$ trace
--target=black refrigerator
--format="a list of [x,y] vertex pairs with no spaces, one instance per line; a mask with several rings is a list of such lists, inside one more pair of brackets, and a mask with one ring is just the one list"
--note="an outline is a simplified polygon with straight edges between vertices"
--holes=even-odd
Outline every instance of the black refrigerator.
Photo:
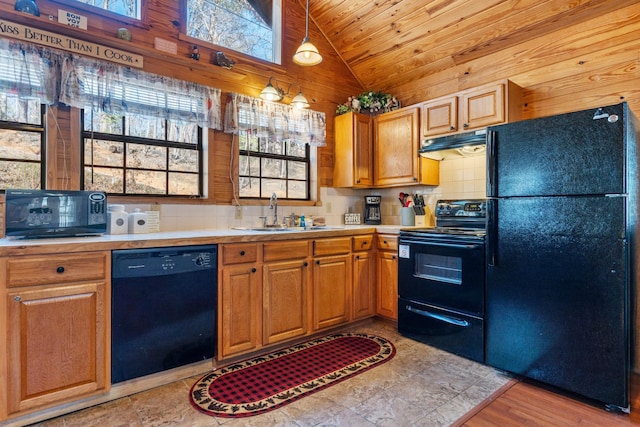
[[613,409],[629,409],[628,388],[631,359],[632,307],[637,272],[635,259],[638,189],[637,121],[625,103],[616,105],[491,127],[487,136],[487,194],[488,200],[486,294],[486,363],[496,368],[536,380],[601,402]]

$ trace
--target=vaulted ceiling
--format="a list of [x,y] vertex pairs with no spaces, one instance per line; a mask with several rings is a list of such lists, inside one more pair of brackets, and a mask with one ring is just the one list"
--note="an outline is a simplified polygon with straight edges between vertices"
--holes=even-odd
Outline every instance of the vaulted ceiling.
[[[363,87],[379,90],[388,90],[406,87],[407,82],[421,82],[425,85],[451,78],[452,73],[463,75],[472,71],[472,62],[499,52],[513,53],[513,48],[529,41],[539,42],[547,35],[571,26],[579,25],[638,2],[634,1],[588,0],[333,0],[310,0],[310,17]],[[304,7],[305,0],[298,0]]]

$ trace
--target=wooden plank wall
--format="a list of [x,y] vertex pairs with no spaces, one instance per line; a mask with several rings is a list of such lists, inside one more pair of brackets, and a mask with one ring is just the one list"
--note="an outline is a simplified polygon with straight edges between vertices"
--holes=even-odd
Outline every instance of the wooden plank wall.
[[[0,11],[4,19],[143,55],[146,71],[197,82],[219,88],[226,92],[238,92],[257,97],[271,75],[281,80],[285,87],[292,82],[300,84],[306,97],[312,101],[312,109],[327,113],[328,146],[319,151],[319,185],[331,185],[333,164],[333,119],[336,105],[365,89],[358,81],[376,72],[376,67],[357,68],[360,61],[372,64],[382,61],[396,61],[400,64],[423,60],[416,69],[399,66],[400,83],[384,90],[395,94],[405,106],[508,77],[524,89],[525,119],[625,101],[640,115],[640,74],[638,70],[640,55],[640,2],[628,0],[614,2],[592,0],[590,10],[573,17],[576,23],[557,29],[548,23],[546,28],[531,27],[517,32],[500,49],[488,42],[480,50],[467,52],[443,62],[429,63],[425,55],[417,55],[413,58],[395,58],[391,52],[371,60],[365,52],[354,51],[344,56],[361,75],[356,79],[321,31],[310,20],[310,36],[323,55],[324,61],[316,67],[301,67],[293,64],[290,58],[304,36],[305,2],[300,0],[284,0],[284,41],[282,66],[254,60],[233,52],[206,46],[181,34],[182,19],[179,0],[149,0],[146,24],[131,25],[78,9],[89,21],[88,32],[57,24],[58,8],[70,9],[70,5],[48,0],[37,0],[42,16],[36,17],[14,11],[14,0],[0,0]],[[232,189],[229,177],[230,137],[216,132],[211,139],[215,142],[210,179],[214,179],[211,199],[207,201],[191,201],[187,203],[232,203]],[[51,172],[56,186],[71,185],[78,180],[79,170],[64,178],[60,160],[77,152],[77,138],[70,129],[55,132],[69,135],[66,145],[57,144],[57,168]],[[157,37],[177,43],[179,53],[172,55],[154,49],[154,41]],[[238,62],[231,71],[217,66],[213,62],[217,49]],[[423,39],[412,37],[411,42],[447,44],[440,34],[430,34]],[[132,43],[115,38],[117,29],[124,26],[132,30]],[[536,22],[535,2],[528,1],[533,13],[521,13],[519,18]],[[188,57],[195,42],[200,46],[200,62]],[[319,22],[332,13],[332,9],[318,6]],[[366,36],[362,31],[352,36],[352,42],[366,43]],[[421,27],[409,20],[398,24],[416,31]],[[394,18],[381,13],[382,27]],[[336,23],[347,18],[337,14],[331,20]],[[472,17],[479,26],[483,23],[480,15]],[[468,37],[481,37],[471,32]],[[402,39],[388,43],[404,43]],[[340,44],[337,49],[347,49]]]
[[[236,92],[258,97],[271,75],[279,80],[284,90],[293,82],[300,85],[313,110],[325,112],[327,117],[328,146],[320,149],[318,157],[319,185],[330,185],[333,173],[333,119],[336,105],[345,101],[349,95],[360,93],[363,89],[318,29],[310,22],[310,36],[324,57],[320,65],[312,67],[303,67],[293,64],[291,57],[303,39],[305,31],[305,5],[295,0],[283,0],[284,36],[281,65],[255,60],[235,52],[211,46],[207,46],[180,33],[179,29],[183,26],[179,0],[163,0],[145,1],[148,8],[146,24],[131,25],[82,9],[82,5],[72,8],[69,4],[46,0],[37,0],[42,15],[38,17],[14,11],[15,0],[0,0],[1,19],[92,42],[138,54],[144,56],[144,71],[200,83],[221,89],[223,93]],[[215,132],[212,138],[213,159],[210,159],[210,179],[214,180],[210,199],[205,201],[184,201],[188,203],[209,203],[224,204],[232,203],[232,187],[229,176],[230,137],[220,132]],[[57,165],[49,174],[50,184],[59,188],[67,184],[67,178],[63,178],[62,163],[61,159],[77,152],[79,141],[65,136],[65,142],[76,144],[75,151],[70,150],[69,144],[63,147],[61,138],[57,138],[58,143],[54,149],[58,153],[49,159]],[[80,30],[57,23],[58,8],[75,11],[88,18],[88,31]],[[155,37],[177,43],[178,53],[173,55],[154,49]],[[227,57],[237,62],[231,71],[215,65],[215,53],[222,50]],[[125,26],[132,32],[132,41],[128,42],[115,38],[117,29]],[[191,60],[190,55],[193,44],[198,44],[201,57],[199,61]],[[58,119],[64,134],[71,132],[68,121]],[[78,183],[79,170],[74,172],[69,182],[74,186]]]

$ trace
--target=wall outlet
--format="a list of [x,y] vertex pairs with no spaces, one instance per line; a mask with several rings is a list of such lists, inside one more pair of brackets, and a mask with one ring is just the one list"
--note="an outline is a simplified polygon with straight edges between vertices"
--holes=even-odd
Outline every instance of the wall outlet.
[[239,206],[235,206],[235,211],[234,218],[238,220],[240,220],[244,217],[243,216],[242,206],[237,205]]

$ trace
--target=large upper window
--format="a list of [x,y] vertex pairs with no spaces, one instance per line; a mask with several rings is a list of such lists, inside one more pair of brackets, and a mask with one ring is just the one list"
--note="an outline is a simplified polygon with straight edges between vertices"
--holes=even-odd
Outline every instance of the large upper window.
[[111,194],[124,194],[180,196],[202,196],[203,149],[202,130],[197,124],[155,117],[126,114],[122,115],[97,111],[88,108],[83,110],[83,162],[84,166],[83,189],[105,191]]
[[281,18],[282,0],[186,0],[187,14],[187,35],[197,39],[246,54],[253,57],[275,63],[280,63]]
[[69,0],[72,2],[77,2],[121,15],[135,19],[141,19],[141,6],[142,0]]

